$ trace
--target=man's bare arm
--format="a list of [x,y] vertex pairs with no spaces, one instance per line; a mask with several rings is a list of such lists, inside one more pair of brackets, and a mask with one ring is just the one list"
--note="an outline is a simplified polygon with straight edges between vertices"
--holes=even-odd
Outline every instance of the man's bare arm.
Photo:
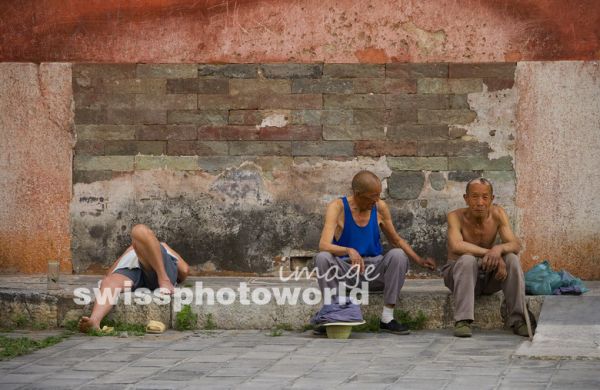
[[497,245],[502,249],[502,254],[506,254],[511,253],[518,254],[521,249],[521,245],[518,239],[514,234],[510,225],[509,219],[507,214],[505,210],[501,207],[497,205],[497,217],[499,220],[499,234],[503,244]]
[[461,222],[456,212],[452,212],[447,215],[448,229],[448,246],[451,253],[460,256],[466,254],[470,254],[479,257],[483,256],[490,250],[477,245],[464,241],[461,231]]
[[336,245],[332,243],[337,225],[337,220],[340,212],[343,211],[343,204],[337,200],[330,203],[327,208],[325,218],[324,226],[321,235],[319,245],[319,250],[329,252],[336,256],[345,256],[349,255],[349,248]]
[[381,227],[388,240],[392,246],[402,249],[409,257],[411,259],[421,266],[431,269],[435,269],[435,261],[430,258],[425,259],[418,255],[412,248],[398,233],[394,227],[390,211],[386,203],[383,200],[379,201],[377,206],[382,218]]

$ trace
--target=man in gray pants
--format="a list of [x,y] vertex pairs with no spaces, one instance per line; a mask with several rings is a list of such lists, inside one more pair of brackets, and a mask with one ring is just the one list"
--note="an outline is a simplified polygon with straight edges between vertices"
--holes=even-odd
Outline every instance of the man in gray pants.
[[[380,197],[382,186],[378,177],[370,171],[362,171],[354,176],[352,183],[353,196],[335,199],[328,205],[319,246],[320,252],[315,258],[318,274],[319,287],[325,297],[325,287],[339,292],[339,284],[344,281],[347,286],[357,285],[362,281],[368,279],[370,290],[384,288],[384,306],[380,324],[380,330],[398,334],[409,334],[408,327],[397,322],[393,317],[393,311],[408,268],[409,257],[418,264],[429,269],[435,269],[435,261],[430,258],[425,259],[416,254],[408,243],[396,232],[388,206]],[[396,248],[383,255],[379,231],[381,227],[390,244]],[[368,272],[365,276],[365,268]]]
[[[492,183],[483,177],[469,181],[466,187],[466,192],[463,196],[468,207],[455,210],[448,214],[448,263],[442,268],[445,284],[454,294],[454,316],[455,322],[454,335],[458,337],[468,337],[472,335],[471,324],[474,319],[474,303],[475,295],[494,293],[502,289],[506,300],[508,316],[508,324],[516,334],[527,337],[528,333],[524,315],[524,277],[517,254],[520,250],[520,243],[513,233],[506,212],[502,207],[492,204],[494,197]],[[495,246],[496,238],[499,234],[502,243]]]

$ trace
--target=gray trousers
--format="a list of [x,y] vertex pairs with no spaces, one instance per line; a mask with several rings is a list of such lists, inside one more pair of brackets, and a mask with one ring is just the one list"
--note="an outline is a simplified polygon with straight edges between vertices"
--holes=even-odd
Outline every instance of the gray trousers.
[[[384,304],[395,305],[397,301],[400,291],[404,283],[409,264],[408,257],[402,249],[396,248],[389,251],[384,255],[363,258],[366,267],[373,264],[375,267],[369,275],[369,291],[381,291],[383,288],[384,300]],[[322,294],[326,287],[330,289],[339,289],[339,282],[345,282],[347,286],[355,286],[360,287],[360,283],[365,280],[364,275],[360,275],[358,281],[354,278],[348,278],[344,277],[348,272],[351,267],[350,261],[334,256],[328,252],[320,252],[315,257],[315,264],[318,270],[319,276],[318,281]]]
[[525,288],[523,272],[517,255],[511,253],[503,256],[507,269],[507,278],[503,281],[499,281],[494,278],[495,271],[480,274],[477,257],[467,254],[462,256],[456,261],[449,261],[442,269],[445,285],[453,292],[454,300],[454,321],[467,320],[474,320],[474,304],[475,296],[492,294],[502,289],[506,301],[508,317],[508,325],[512,326],[516,321],[524,321],[524,314],[523,297],[525,293]]

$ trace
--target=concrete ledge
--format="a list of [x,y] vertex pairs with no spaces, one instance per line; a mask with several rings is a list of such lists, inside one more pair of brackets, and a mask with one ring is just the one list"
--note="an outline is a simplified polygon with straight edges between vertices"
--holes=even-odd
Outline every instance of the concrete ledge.
[[[0,276],[0,326],[7,327],[14,326],[18,323],[41,324],[52,327],[63,326],[70,320],[77,320],[80,316],[91,312],[91,305],[79,306],[73,300],[73,290],[78,287],[94,288],[102,277],[85,275],[61,275],[60,290],[46,290],[46,276]],[[232,305],[207,305],[205,296],[202,304],[191,303],[192,311],[198,315],[198,328],[204,328],[209,321],[219,329],[269,329],[278,325],[298,330],[303,329],[320,307],[320,303],[313,305],[306,304],[300,299],[297,305],[278,305],[274,298],[265,305],[241,305],[238,295]],[[427,316],[426,329],[453,327],[453,303],[451,295],[441,279],[407,280],[398,300],[397,308],[416,316],[420,310]],[[196,282],[202,282],[202,286],[216,292],[223,287],[233,289],[237,295],[240,283],[246,283],[251,292],[260,287],[268,289],[286,287],[299,288],[300,294],[308,288],[317,288],[316,280],[289,281],[285,283],[276,278],[208,277],[192,277],[182,287],[194,286]],[[162,305],[152,303],[148,305],[125,305],[122,298],[119,303],[109,314],[109,318],[128,323],[145,323],[150,319],[162,321],[174,327],[176,316],[173,303]],[[500,308],[503,297],[502,292],[477,298],[475,308],[476,326],[485,329],[499,329],[503,327]],[[383,295],[374,293],[369,295],[369,303],[363,306],[363,316],[380,316]],[[544,296],[528,296],[527,300],[534,315],[539,317]]]

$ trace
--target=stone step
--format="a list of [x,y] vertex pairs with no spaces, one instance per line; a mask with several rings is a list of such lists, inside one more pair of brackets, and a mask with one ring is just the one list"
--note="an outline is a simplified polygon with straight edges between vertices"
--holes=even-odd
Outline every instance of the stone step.
[[[299,296],[318,291],[315,279],[284,282],[272,277],[192,277],[180,288],[188,288],[193,293],[194,289],[202,288],[213,291],[215,295],[215,305],[208,304],[206,292],[201,301],[197,293],[191,295],[191,309],[198,317],[197,328],[212,326],[221,329],[270,329],[277,326],[297,330],[304,329],[322,304],[298,299],[298,304],[278,304],[274,298],[264,304],[242,304],[237,290],[243,282],[249,290],[248,297],[258,293],[258,298],[264,297],[264,290],[259,294],[257,289],[268,289],[273,296],[273,289],[297,288]],[[65,325],[68,321],[76,320],[82,315],[90,313],[92,305],[79,305],[74,302],[74,289],[79,288],[93,289],[97,284],[101,276],[85,275],[61,275],[60,289],[47,291],[46,276],[0,276],[0,326],[9,327],[21,324],[38,324],[52,327]],[[421,311],[426,317],[425,328],[430,329],[453,327],[453,298],[440,279],[408,279],[405,284],[398,299],[397,308],[408,313],[414,318]],[[167,304],[152,303],[147,305],[133,304],[127,305],[123,296],[119,303],[111,312],[108,317],[120,322],[145,324],[150,320],[158,320],[172,327],[176,326],[178,306],[174,299]],[[499,329],[503,327],[500,309],[503,297],[502,292],[477,298],[475,308],[475,326],[484,329]],[[362,307],[364,319],[380,316],[383,298],[381,294],[373,293],[369,295],[369,302]],[[544,296],[527,296],[528,303],[535,316],[539,317]],[[236,297],[232,304],[219,304],[218,298],[227,301],[228,294],[235,293]],[[181,294],[180,301],[184,303],[187,295]]]

